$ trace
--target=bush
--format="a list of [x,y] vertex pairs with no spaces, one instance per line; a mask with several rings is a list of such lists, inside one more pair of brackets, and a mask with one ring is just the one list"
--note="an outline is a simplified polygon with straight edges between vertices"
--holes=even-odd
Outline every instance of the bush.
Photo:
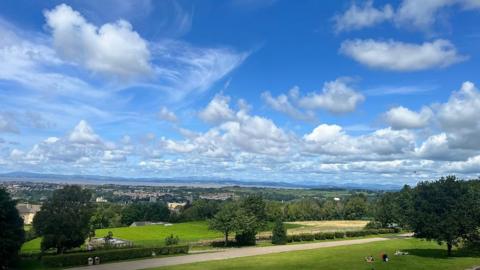
[[272,234],[271,241],[272,239],[272,244],[281,245],[286,244],[287,240],[287,231],[283,222],[279,220],[279,221],[276,222],[273,229]]
[[334,232],[335,238],[345,238],[345,232]]
[[382,227],[382,223],[377,221],[370,221],[365,227],[365,229],[381,229]]
[[314,236],[315,240],[325,240],[326,238],[324,233],[318,232],[319,233],[315,233]]
[[315,238],[313,234],[307,233],[302,233],[301,235],[300,233],[301,240],[304,241],[313,241]]
[[243,232],[235,235],[235,238],[237,245],[242,246],[251,246],[256,244],[256,232],[245,231]]
[[287,242],[289,243],[293,242],[293,237],[294,239],[293,235],[287,235]]
[[171,235],[165,238],[165,245],[169,246],[173,245],[177,245],[178,244],[180,240],[178,236],[176,236],[174,237],[172,233]]
[[149,257],[153,254],[160,255],[166,255],[188,253],[189,247],[187,246],[170,246],[166,247],[139,248],[117,249],[90,252],[68,253],[64,254],[43,256],[42,261],[45,266],[52,267],[61,267],[85,265],[88,265],[88,258],[93,257],[91,258],[99,257],[101,263],[115,261]]
[[293,235],[292,236],[292,241],[294,242],[298,242],[302,241],[302,239],[301,235],[297,234]]
[[325,239],[333,239],[335,238],[335,234],[330,232],[326,232],[324,233]]

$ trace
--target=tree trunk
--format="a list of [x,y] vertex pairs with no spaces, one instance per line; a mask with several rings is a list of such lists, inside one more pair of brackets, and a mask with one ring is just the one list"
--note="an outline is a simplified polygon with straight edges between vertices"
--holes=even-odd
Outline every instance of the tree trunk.
[[448,242],[450,243],[447,243],[447,252],[448,256],[451,256],[452,250],[452,243]]
[[227,247],[228,243],[228,231],[226,231],[225,234],[225,239],[224,246]]

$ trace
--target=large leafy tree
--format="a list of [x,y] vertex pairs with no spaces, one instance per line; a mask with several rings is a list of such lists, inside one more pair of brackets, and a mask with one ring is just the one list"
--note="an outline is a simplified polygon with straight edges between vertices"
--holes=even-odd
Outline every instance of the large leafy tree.
[[161,202],[151,203],[145,203],[133,203],[124,208],[122,212],[121,223],[125,225],[129,225],[134,222],[139,221],[149,221],[156,222],[161,221],[165,221],[169,220],[170,212],[168,208],[165,203]]
[[236,213],[238,207],[233,203],[226,203],[222,208],[209,222],[209,228],[223,232],[225,239],[224,245],[227,246],[228,244],[228,240],[229,234],[235,230],[236,226]]
[[47,250],[51,248],[56,248],[57,253],[62,253],[66,250],[77,247],[83,244],[85,240],[89,235],[90,229],[89,223],[94,209],[91,202],[91,192],[76,185],[69,185],[61,189],[54,191],[52,196],[43,204],[41,209],[36,215],[33,221],[33,226],[37,234],[42,237],[41,247],[43,251]]
[[465,239],[470,235],[475,232],[479,225],[480,202],[479,193],[469,181],[461,181],[452,176],[441,179],[435,182],[423,182],[418,184],[413,195],[413,211],[410,220],[411,226],[415,233],[415,237],[425,238],[429,240],[434,240],[440,243],[446,243],[449,256],[451,255],[452,247],[458,244],[460,239]]
[[0,188],[0,261],[0,268],[5,268],[11,265],[15,260],[17,258],[18,252],[24,240],[24,236],[23,221],[18,212],[15,206],[16,204],[10,197],[6,189]]

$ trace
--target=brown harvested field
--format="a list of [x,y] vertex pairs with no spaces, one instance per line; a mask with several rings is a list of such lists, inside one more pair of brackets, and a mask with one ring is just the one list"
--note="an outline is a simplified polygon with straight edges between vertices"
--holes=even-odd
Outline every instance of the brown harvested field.
[[[304,233],[329,232],[341,231],[345,231],[362,230],[369,221],[359,220],[332,220],[328,221],[307,221],[287,222],[284,223],[291,224],[302,225],[299,227],[287,229],[288,235],[294,235]],[[271,231],[266,231],[264,232],[260,232],[259,237],[271,235]]]
[[308,221],[286,222],[292,224],[302,225],[302,227],[288,229],[288,234],[294,234],[308,232],[324,232],[343,231],[362,230],[369,221],[359,220],[350,220],[352,221],[344,220],[331,220],[329,221]]

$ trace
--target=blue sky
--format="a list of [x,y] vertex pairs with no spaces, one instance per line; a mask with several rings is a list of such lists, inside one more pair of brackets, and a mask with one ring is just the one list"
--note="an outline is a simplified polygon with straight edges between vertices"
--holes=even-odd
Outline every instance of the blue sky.
[[480,171],[480,93],[478,89],[480,4],[479,0],[391,1],[290,1],[284,0],[168,1],[81,1],[2,1],[0,8],[0,172],[23,171],[141,177],[165,177],[188,176],[233,178],[246,180],[411,183],[448,174],[475,178]]

